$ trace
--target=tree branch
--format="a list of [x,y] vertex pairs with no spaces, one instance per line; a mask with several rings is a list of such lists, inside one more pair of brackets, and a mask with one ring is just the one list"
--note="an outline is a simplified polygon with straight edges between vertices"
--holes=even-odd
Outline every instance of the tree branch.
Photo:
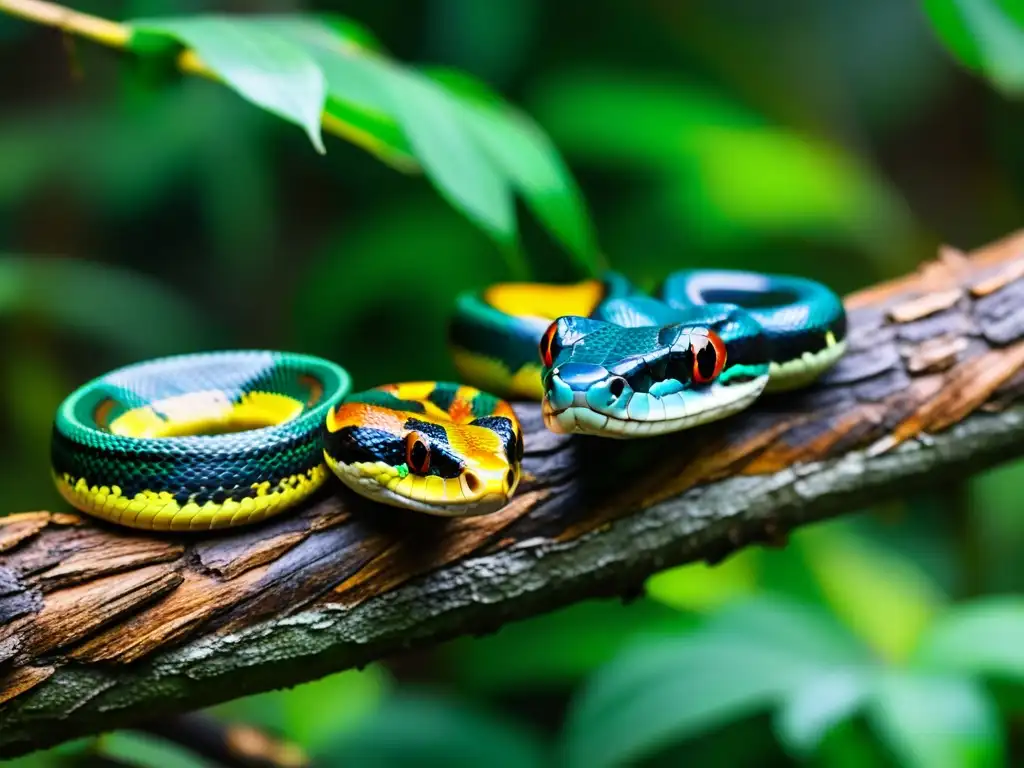
[[851,344],[845,357],[820,385],[804,392],[772,396],[727,421],[660,438],[627,442],[555,435],[544,430],[535,404],[518,405],[527,432],[524,482],[511,505],[491,516],[450,521],[373,505],[334,483],[303,509],[252,528],[211,536],[143,535],[65,513],[36,512],[0,519],[0,756],[5,757],[77,737],[300,682],[461,635],[487,633],[508,622],[591,597],[633,594],[648,576],[664,568],[701,559],[715,562],[746,544],[781,541],[791,528],[978,471],[1024,452],[1024,231],[966,258],[950,248],[916,274],[848,296]]

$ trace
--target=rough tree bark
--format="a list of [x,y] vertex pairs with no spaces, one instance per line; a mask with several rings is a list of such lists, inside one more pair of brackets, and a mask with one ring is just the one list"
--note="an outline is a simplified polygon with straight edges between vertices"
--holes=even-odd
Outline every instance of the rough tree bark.
[[849,296],[850,346],[847,355],[820,385],[799,394],[773,396],[728,421],[664,438],[627,442],[557,436],[544,430],[535,404],[518,407],[527,430],[524,484],[512,503],[497,514],[479,519],[444,520],[371,505],[333,484],[305,508],[253,528],[213,536],[149,535],[114,529],[67,512],[31,512],[0,519],[0,756],[12,756],[75,737],[303,681],[462,634],[490,632],[504,623],[590,597],[627,595],[659,569],[700,559],[714,561],[749,543],[782,541],[787,530],[955,476],[961,477],[1024,453],[1024,236],[1023,231],[967,257],[949,248],[915,274]]

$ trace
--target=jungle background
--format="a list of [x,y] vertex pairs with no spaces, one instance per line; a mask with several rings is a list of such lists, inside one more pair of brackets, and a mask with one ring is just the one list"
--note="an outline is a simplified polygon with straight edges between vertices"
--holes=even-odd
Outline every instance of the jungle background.
[[[218,706],[207,713],[223,722],[252,724],[289,741],[320,766],[898,765],[957,766],[1020,764],[1024,750],[1024,646],[1022,464],[1015,463],[799,532],[783,550],[749,549],[714,567],[692,565],[655,575],[638,601],[592,601],[420,654]],[[1013,232],[1024,220],[1024,110],[1016,95],[1024,77],[1024,13],[1015,2],[978,1],[973,48],[976,68],[949,52],[950,9],[970,3],[899,0],[638,0],[630,3],[523,0],[77,0],[72,7],[114,19],[206,12],[259,13],[334,11],[371,30],[398,61],[455,67],[482,80],[538,122],[576,178],[605,261],[646,286],[676,268],[703,265],[797,272],[846,292],[910,271],[945,242],[967,250]],[[455,377],[444,344],[445,321],[457,291],[524,274],[543,280],[574,279],[580,265],[520,206],[523,262],[518,262],[420,175],[399,173],[360,148],[327,134],[322,155],[301,132],[212,81],[154,71],[132,56],[0,15],[0,463],[0,513],[63,507],[46,474],[54,408],[73,388],[113,367],[158,354],[224,347],[284,348],[331,357],[348,368],[360,388],[396,380]],[[92,765],[97,758],[163,768],[206,764],[182,747],[136,732],[116,732],[10,762],[20,766]]]

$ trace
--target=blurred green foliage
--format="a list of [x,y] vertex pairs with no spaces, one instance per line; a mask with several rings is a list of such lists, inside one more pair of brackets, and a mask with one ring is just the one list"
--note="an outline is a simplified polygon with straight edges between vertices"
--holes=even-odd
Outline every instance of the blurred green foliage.
[[[1024,212],[1024,151],[1020,146],[1023,14],[1014,0],[860,0],[542,3],[532,0],[386,2],[311,0],[81,0],[75,8],[117,19],[143,19],[151,37],[132,40],[139,56],[115,52],[0,16],[0,55],[7,77],[0,81],[0,325],[6,353],[0,361],[0,513],[62,505],[47,476],[49,427],[56,404],[76,385],[112,367],[152,355],[225,346],[284,347],[342,361],[359,385],[455,375],[444,346],[445,318],[458,291],[523,274],[546,280],[572,279],[605,260],[643,285],[683,266],[717,265],[807,274],[844,292],[911,269],[943,242],[972,248],[1017,228]],[[799,532],[784,550],[747,550],[714,567],[690,565],[653,576],[645,597],[628,604],[595,600],[417,655],[215,707],[211,717],[255,725],[300,744],[320,765],[387,766],[817,765],[990,766],[1021,763],[1024,678],[1024,577],[1018,564],[1024,533],[1019,501],[1024,465],[1012,465]],[[206,765],[185,750],[136,733],[119,731],[11,762],[36,768],[88,764],[98,754],[137,766]],[[229,75],[227,85],[179,75],[152,51],[176,39],[198,46],[223,75],[254,46],[291,76],[275,86]],[[320,50],[300,24],[283,40],[255,19],[240,27],[190,18],[197,12],[326,13],[337,37],[373,54],[344,60]],[[371,153],[331,134],[312,107],[321,96],[327,115],[376,139]]]

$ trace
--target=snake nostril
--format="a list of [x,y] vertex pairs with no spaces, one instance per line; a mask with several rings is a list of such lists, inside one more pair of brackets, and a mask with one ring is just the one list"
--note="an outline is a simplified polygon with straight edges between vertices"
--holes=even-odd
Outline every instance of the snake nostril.
[[621,396],[624,390],[626,382],[622,377],[614,377],[609,384],[609,392],[615,399]]
[[515,485],[516,476],[514,470],[510,469],[507,473],[506,480],[507,489],[511,489]]
[[479,490],[480,484],[479,478],[472,472],[467,471],[465,474],[466,485],[470,492],[475,493]]

